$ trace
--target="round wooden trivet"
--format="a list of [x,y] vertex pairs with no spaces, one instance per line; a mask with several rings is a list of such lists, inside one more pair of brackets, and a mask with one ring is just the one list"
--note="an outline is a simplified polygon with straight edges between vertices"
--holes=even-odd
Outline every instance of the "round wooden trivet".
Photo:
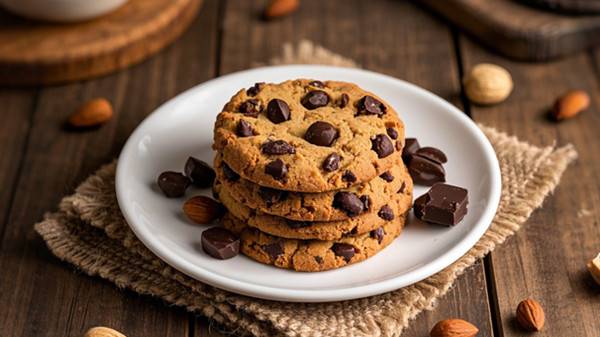
[[22,85],[51,84],[85,79],[109,73],[140,61],[155,53],[178,37],[192,23],[203,0],[129,0],[125,5],[114,12],[94,20],[72,24],[57,24],[38,22],[22,19],[0,11],[0,85]]

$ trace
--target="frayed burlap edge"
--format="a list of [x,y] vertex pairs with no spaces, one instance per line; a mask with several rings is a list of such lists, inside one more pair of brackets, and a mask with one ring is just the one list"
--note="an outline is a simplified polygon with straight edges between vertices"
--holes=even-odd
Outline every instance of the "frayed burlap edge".
[[[234,294],[200,283],[173,269],[158,259],[137,240],[123,219],[117,204],[114,189],[114,177],[116,162],[102,168],[78,187],[76,193],[62,200],[58,212],[46,216],[45,220],[35,226],[55,255],[91,275],[97,275],[113,282],[118,286],[161,298],[167,302],[208,317],[235,334],[259,336],[399,336],[410,320],[424,310],[431,310],[438,299],[450,289],[455,279],[478,260],[515,233],[558,183],[567,165],[577,157],[573,146],[538,148],[486,127],[480,126],[495,148],[501,167],[503,188],[499,209],[489,229],[475,246],[456,262],[439,273],[413,285],[389,293],[358,300],[330,303],[285,303],[260,300]],[[306,53],[319,49],[321,57],[329,52],[303,42],[297,49],[287,46],[289,50],[281,62],[292,63],[294,53]]]

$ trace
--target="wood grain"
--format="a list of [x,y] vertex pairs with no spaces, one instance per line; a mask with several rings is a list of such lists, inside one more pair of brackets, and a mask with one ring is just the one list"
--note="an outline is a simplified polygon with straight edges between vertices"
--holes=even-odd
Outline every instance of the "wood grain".
[[97,19],[80,23],[64,24],[41,23],[15,17],[0,11],[0,84],[23,85],[60,83],[94,77],[106,74],[138,62],[155,53],[174,40],[190,25],[203,0],[131,0],[114,12]]
[[[191,31],[172,47],[141,65],[95,81],[41,89],[34,111],[17,187],[0,243],[0,305],[0,336],[51,336],[80,337],[86,329],[97,324],[115,328],[129,336],[189,336],[189,315],[183,310],[166,306],[161,301],[116,289],[113,284],[94,277],[85,276],[58,260],[48,251],[43,242],[33,231],[33,223],[40,220],[44,212],[54,209],[62,196],[73,191],[76,185],[100,166],[114,158],[133,129],[146,115],[160,104],[190,86],[214,76],[218,0],[208,0],[204,11],[193,25]],[[115,105],[115,117],[100,129],[85,132],[68,132],[62,128],[66,117],[82,102],[97,95],[108,98]]]
[[[573,143],[579,152],[579,160],[567,170],[554,194],[545,201],[543,208],[535,212],[523,229],[492,253],[492,261],[497,303],[504,336],[524,336],[528,335],[515,325],[514,312],[519,301],[527,297],[533,297],[542,303],[546,313],[546,328],[535,336],[597,336],[600,329],[600,299],[599,294],[585,268],[586,261],[598,253],[600,245],[600,163],[598,155],[600,151],[600,138],[597,131],[600,124],[600,102],[597,67],[588,53],[581,53],[557,62],[533,65],[513,62],[487,52],[467,39],[461,38],[461,51],[465,70],[480,62],[492,62],[506,67],[512,74],[516,89],[506,102],[492,107],[471,107],[472,118],[478,121],[515,135],[522,139],[541,146],[551,145],[556,141],[558,145]],[[575,118],[559,124],[548,121],[546,115],[555,98],[572,88],[587,90],[592,96],[592,107]]]

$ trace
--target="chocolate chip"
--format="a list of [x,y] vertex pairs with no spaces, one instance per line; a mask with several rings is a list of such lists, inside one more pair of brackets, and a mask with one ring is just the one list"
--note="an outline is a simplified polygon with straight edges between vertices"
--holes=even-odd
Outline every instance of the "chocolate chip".
[[234,171],[225,163],[223,163],[222,166],[222,170],[225,177],[227,181],[233,182],[238,181],[240,178],[240,176]]
[[261,149],[263,153],[271,155],[293,154],[296,152],[294,146],[282,140],[276,140],[272,141],[268,141],[262,145]]
[[447,226],[451,226],[460,222],[467,213],[468,197],[468,192],[466,189],[446,184],[437,183],[425,194],[416,199],[414,203],[414,213],[416,217],[424,221]]
[[287,220],[286,222],[289,227],[293,229],[296,229],[310,226],[311,224],[310,222],[300,221]]
[[346,107],[349,102],[349,96],[347,94],[343,93],[340,97],[338,102],[338,106],[339,108],[343,108]]
[[432,147],[425,147],[418,149],[415,153],[418,155],[426,158],[436,162],[442,164],[447,162],[447,158],[445,154],[440,150],[436,148]]
[[238,123],[236,130],[236,135],[240,137],[245,137],[254,136],[254,131],[250,123],[249,123],[244,120],[240,120]]
[[288,170],[287,167],[283,161],[279,159],[278,159],[268,163],[265,167],[265,173],[271,175],[274,179],[278,180],[282,180],[286,178]]
[[342,180],[349,183],[353,183],[357,181],[357,177],[354,174],[354,173],[348,170],[344,172],[344,173],[342,176]]
[[255,99],[249,99],[242,103],[241,103],[239,107],[238,106],[238,111],[249,117],[257,117],[260,113],[262,110],[261,104],[259,100]]
[[420,147],[420,146],[416,138],[406,138],[405,141],[405,145],[402,151],[402,156],[403,160],[406,165],[410,162],[410,158]]
[[385,206],[382,206],[378,213],[378,216],[383,219],[387,221],[390,221],[394,219],[394,214],[392,208],[387,205],[383,205]]
[[185,165],[184,170],[185,174],[192,182],[196,186],[202,188],[206,188],[212,186],[216,175],[213,169],[206,163],[198,159],[193,157],[189,157]]
[[394,176],[388,171],[387,171],[380,175],[380,179],[381,178],[387,182],[392,182],[394,180]]
[[265,84],[264,82],[257,82],[251,87],[246,90],[246,94],[249,96],[256,96]]
[[267,110],[267,116],[270,121],[276,124],[282,123],[290,119],[290,112],[288,104],[284,101],[280,99],[273,99],[268,103]]
[[325,86],[323,82],[316,80],[309,82],[309,85],[314,86],[312,87],[324,88],[324,86]]
[[306,108],[310,110],[325,106],[329,103],[329,97],[325,91],[319,90],[315,90],[307,93],[301,100],[302,105]]
[[405,182],[402,182],[402,184],[397,193],[404,193],[405,191],[406,186]]
[[[356,235],[358,232],[358,227],[356,226],[354,227],[353,227],[351,231],[347,234],[352,235]],[[343,235],[346,236],[348,235]]]
[[381,243],[384,238],[385,233],[383,227],[380,227],[376,229],[371,231],[370,233],[370,237],[375,239],[379,242],[377,243]]
[[201,237],[201,244],[204,251],[211,256],[218,259],[228,259],[235,256],[239,253],[240,241],[233,233],[226,229],[221,227],[212,227],[202,232]]
[[157,180],[157,183],[162,192],[169,198],[175,198],[180,197],[184,195],[186,190],[191,183],[190,179],[184,175],[180,173],[171,171],[167,171],[160,174]]
[[283,247],[281,243],[279,242],[269,244],[261,246],[262,250],[266,252],[271,258],[272,260],[276,260],[278,257],[284,253]]
[[345,212],[349,217],[357,216],[365,210],[365,206],[363,202],[356,194],[348,192],[337,192],[335,196],[334,195],[333,206],[334,208],[339,209]]
[[408,165],[408,170],[410,175],[415,183],[422,185],[430,186],[438,182],[445,182],[445,171],[442,165],[438,163],[427,158],[423,157],[419,155],[412,155],[410,161]]
[[389,127],[385,129],[387,133],[391,139],[396,140],[398,137],[398,133],[396,129]]
[[323,262],[323,258],[320,256],[314,256],[315,261],[319,264],[322,264]]
[[338,130],[334,126],[329,123],[322,121],[317,121],[310,125],[305,134],[304,138],[312,144],[320,146],[331,146],[336,139],[337,139],[339,135]]
[[261,198],[265,201],[268,207],[272,206],[274,204],[282,201],[286,199],[288,194],[287,191],[284,191],[270,188],[261,186],[259,189],[258,193]]
[[336,170],[339,168],[340,160],[341,160],[340,156],[336,153],[332,153],[326,157],[322,164],[322,167],[324,171],[331,172]]
[[394,147],[389,137],[383,134],[379,134],[372,139],[372,150],[376,152],[379,158],[384,158],[388,156],[394,152]]
[[370,200],[369,196],[365,195],[364,195],[360,197],[360,199],[364,206],[364,210],[367,211],[370,209]]
[[343,243],[335,243],[331,248],[335,255],[343,257],[346,262],[349,262],[356,252],[355,247],[349,244]]
[[365,96],[357,102],[357,115],[378,115],[380,116],[386,113],[387,108],[383,103],[371,96]]

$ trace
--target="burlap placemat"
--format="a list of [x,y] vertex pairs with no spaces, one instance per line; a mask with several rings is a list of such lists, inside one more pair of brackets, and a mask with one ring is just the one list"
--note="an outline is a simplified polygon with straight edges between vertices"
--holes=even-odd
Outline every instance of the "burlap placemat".
[[[261,336],[399,336],[412,319],[419,313],[433,308],[437,299],[445,294],[459,275],[508,237],[514,234],[554,188],[569,163],[576,158],[576,152],[570,145],[557,149],[553,147],[538,148],[487,127],[481,127],[496,151],[501,167],[503,189],[499,208],[490,228],[473,248],[456,262],[439,273],[413,285],[388,293],[363,299],[342,302],[302,304],[260,300],[223,291],[194,280],[163,263],[141,244],[124,221],[117,204],[114,186],[116,162],[104,166],[77,188],[76,193],[63,199],[58,212],[47,215],[35,228],[55,255],[91,275],[97,275],[113,282],[118,286],[161,298],[170,304],[174,304],[208,317],[235,334]],[[272,63],[333,63],[338,65],[355,66],[353,62],[306,41],[295,48],[286,46],[282,57],[274,59]]]

